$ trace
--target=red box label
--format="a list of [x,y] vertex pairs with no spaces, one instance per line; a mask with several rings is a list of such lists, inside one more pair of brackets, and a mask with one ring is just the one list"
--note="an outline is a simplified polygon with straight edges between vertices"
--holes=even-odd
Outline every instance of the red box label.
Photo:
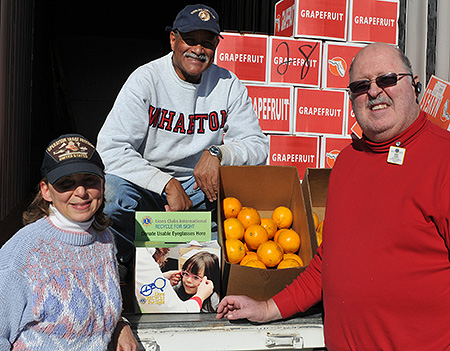
[[433,75],[430,79],[420,103],[421,109],[427,113],[429,120],[445,129],[450,130],[450,83]]
[[274,26],[275,24],[274,33],[275,36],[284,36],[289,37],[293,36],[294,31],[295,11],[295,0],[283,0],[275,3],[275,17]]
[[296,97],[295,126],[295,133],[337,134],[343,135],[345,109],[345,91],[336,91],[305,89],[298,88],[295,93]]
[[318,87],[320,83],[320,76],[321,56],[322,46],[320,41],[314,41],[298,39],[271,37],[271,43],[270,82],[277,83],[298,84],[302,85]]
[[239,79],[249,81],[265,83],[267,80],[267,61],[266,63],[268,40],[268,36],[262,35],[245,35],[230,33],[220,33],[223,37],[218,46],[216,52],[216,64],[235,73]]
[[398,38],[398,25],[397,25],[399,9],[399,4],[398,0],[352,0],[352,11],[350,41],[375,42],[383,42],[393,44],[397,44]]
[[362,138],[363,136],[363,132],[361,128],[357,122],[356,119],[355,115],[353,111],[351,102],[349,98],[348,99],[348,110],[347,131],[347,135],[355,134],[358,138]]
[[318,168],[319,164],[319,137],[303,136],[282,136],[270,135],[270,146],[269,165],[289,166],[293,166],[297,167],[299,175],[303,175],[307,168]]
[[253,107],[258,118],[261,128],[265,132],[274,132],[289,133],[291,130],[290,126],[291,122],[291,87],[258,86],[254,85],[247,85],[248,94],[252,101]]
[[298,2],[297,17],[296,36],[303,36],[323,38],[328,38],[346,40],[347,38],[347,0],[302,0]]
[[365,45],[361,44],[357,45],[326,43],[324,47],[324,59],[323,66],[324,73],[323,88],[329,88],[346,89],[349,83],[349,69],[353,59],[356,55]]
[[322,140],[322,145],[324,158],[324,162],[323,167],[326,168],[332,168],[339,154],[345,147],[349,145],[352,141],[351,137],[345,138],[340,138],[324,137]]

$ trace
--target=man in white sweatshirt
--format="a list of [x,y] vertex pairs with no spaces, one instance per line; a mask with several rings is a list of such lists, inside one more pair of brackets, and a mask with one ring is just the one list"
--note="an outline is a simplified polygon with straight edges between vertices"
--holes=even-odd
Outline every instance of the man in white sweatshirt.
[[157,210],[176,211],[205,209],[210,210],[214,208],[218,190],[218,171],[220,165],[249,165],[264,164],[268,153],[268,140],[262,132],[245,87],[234,74],[213,64],[214,54],[220,38],[219,18],[215,10],[207,6],[199,4],[186,6],[177,16],[170,31],[170,41],[172,52],[135,70],[124,84],[98,136],[97,148],[106,166],[106,212],[114,222],[112,229],[116,236],[119,262],[126,263],[134,254],[134,214],[136,210],[153,211]]

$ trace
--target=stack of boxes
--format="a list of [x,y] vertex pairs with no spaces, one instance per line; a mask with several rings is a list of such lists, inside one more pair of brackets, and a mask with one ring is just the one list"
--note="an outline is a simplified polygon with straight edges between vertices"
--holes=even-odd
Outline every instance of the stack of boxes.
[[270,153],[267,163],[271,165],[296,166],[301,176],[307,168],[331,168],[339,152],[351,142],[351,133],[361,137],[361,131],[353,115],[346,88],[349,82],[348,71],[353,58],[360,49],[370,42],[381,41],[397,45],[399,0],[281,0],[275,6],[274,36],[230,33],[222,33],[223,38],[216,52],[216,64],[235,73],[246,86],[262,129],[270,138]]

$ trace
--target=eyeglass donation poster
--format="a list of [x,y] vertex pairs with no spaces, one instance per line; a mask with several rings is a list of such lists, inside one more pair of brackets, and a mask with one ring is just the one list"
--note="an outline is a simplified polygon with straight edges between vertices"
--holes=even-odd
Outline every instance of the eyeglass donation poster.
[[447,130],[450,130],[450,83],[433,75],[430,79],[421,100],[420,105],[421,109],[428,114],[428,119],[434,123]]
[[[220,284],[221,250],[217,241],[211,241],[211,212],[143,212],[137,211],[135,216],[136,228],[135,298],[138,312],[143,313],[215,313],[220,299]],[[196,295],[205,283],[214,288],[208,296],[201,295],[204,299],[199,299]]]

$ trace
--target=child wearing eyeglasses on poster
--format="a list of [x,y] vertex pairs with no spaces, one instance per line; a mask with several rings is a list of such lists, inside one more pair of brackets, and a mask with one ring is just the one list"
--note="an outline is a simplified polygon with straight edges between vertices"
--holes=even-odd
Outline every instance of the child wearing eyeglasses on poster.
[[207,252],[200,252],[190,257],[183,265],[181,272],[181,282],[176,286],[174,288],[181,300],[186,301],[196,294],[199,286],[205,276],[214,283],[214,291],[208,298],[203,301],[201,312],[216,312],[219,301],[219,293],[220,275],[219,260],[217,255]]
[[140,313],[199,313],[204,303],[215,290],[215,282],[211,281],[209,276],[204,276],[198,285],[195,293],[185,300],[180,299],[178,295],[174,292],[175,285],[180,281],[181,275],[179,270],[174,270],[162,272],[166,262],[169,248],[138,247],[136,250],[136,258],[135,293]]

